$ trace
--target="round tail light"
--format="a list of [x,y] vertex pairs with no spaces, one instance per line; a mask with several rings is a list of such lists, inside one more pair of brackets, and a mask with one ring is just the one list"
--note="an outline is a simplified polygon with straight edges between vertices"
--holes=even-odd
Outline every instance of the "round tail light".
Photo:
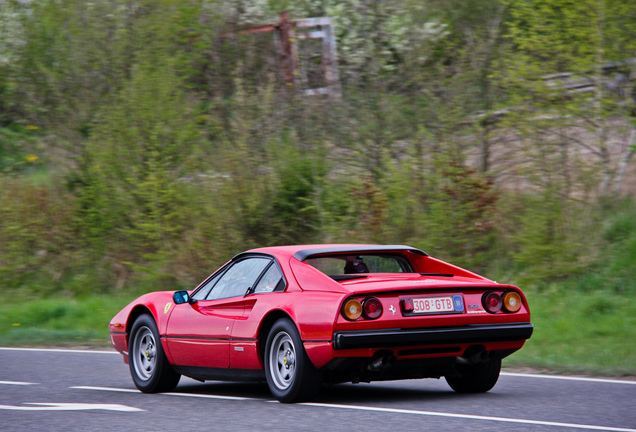
[[383,310],[381,302],[375,297],[371,297],[364,300],[362,304],[363,310],[362,314],[365,318],[370,319],[375,319],[379,318],[382,314]]
[[362,315],[363,311],[362,305],[359,301],[351,299],[346,302],[343,307],[342,312],[343,316],[348,320],[353,321],[357,319]]
[[482,302],[484,309],[490,313],[495,313],[501,310],[503,304],[503,300],[499,294],[492,292],[486,292],[482,297]]
[[519,294],[511,291],[504,294],[503,299],[503,309],[507,312],[513,313],[519,311],[521,307],[522,303],[521,298]]

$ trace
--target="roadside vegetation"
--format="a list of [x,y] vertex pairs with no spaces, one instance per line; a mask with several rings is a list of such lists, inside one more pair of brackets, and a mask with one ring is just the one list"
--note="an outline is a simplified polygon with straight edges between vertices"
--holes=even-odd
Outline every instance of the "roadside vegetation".
[[[633,376],[636,359],[636,349],[632,343],[636,326],[636,304],[633,300],[633,295],[622,295],[609,291],[582,292],[571,284],[554,284],[539,291],[531,288],[526,290],[533,314],[534,334],[521,350],[504,360],[504,367],[527,368],[553,373],[590,374],[604,376]],[[114,315],[135,296],[131,295],[78,297],[73,298],[23,299],[3,298],[0,307],[0,346],[53,346],[110,349],[110,345],[107,324]]]
[[[617,0],[546,0],[358,1],[268,0],[152,1],[0,0],[0,199],[0,345],[107,345],[107,322],[129,299],[150,290],[191,288],[230,257],[248,248],[277,244],[341,242],[405,243],[496,280],[520,285],[529,298],[537,331],[524,349],[512,356],[508,364],[579,373],[636,374],[636,291],[636,112],[633,80],[636,73],[636,3]],[[239,34],[236,30],[252,25],[276,23],[279,11],[288,10],[292,19],[327,16],[334,18],[341,96],[303,96],[307,81],[285,82],[271,34]]]

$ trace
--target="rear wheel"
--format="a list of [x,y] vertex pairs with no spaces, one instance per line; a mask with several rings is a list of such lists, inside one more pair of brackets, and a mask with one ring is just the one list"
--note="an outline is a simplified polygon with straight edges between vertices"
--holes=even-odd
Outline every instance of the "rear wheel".
[[482,393],[491,390],[497,382],[501,368],[501,359],[496,359],[473,365],[462,365],[458,367],[456,375],[445,376],[447,382],[452,389],[459,393]]
[[315,368],[307,356],[298,331],[291,320],[284,318],[275,322],[267,337],[264,362],[267,382],[272,395],[281,402],[287,403],[308,400],[316,396],[320,389],[321,381],[321,375]]
[[145,393],[153,393],[171,391],[176,387],[180,379],[180,375],[173,370],[166,357],[162,347],[158,330],[154,319],[145,314],[138,317],[132,327],[129,340],[129,365],[132,378],[137,388]]

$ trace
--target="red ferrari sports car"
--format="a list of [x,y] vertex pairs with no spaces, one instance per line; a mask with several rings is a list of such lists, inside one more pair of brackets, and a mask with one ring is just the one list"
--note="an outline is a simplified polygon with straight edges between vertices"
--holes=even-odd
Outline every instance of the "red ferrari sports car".
[[273,396],[281,402],[308,400],[315,396],[323,383],[358,382],[420,378],[444,378],[456,392],[486,392],[494,386],[500,373],[502,359],[522,347],[533,331],[527,301],[518,287],[500,284],[432,257],[417,248],[400,245],[337,244],[285,246],[254,249],[237,255],[210,276],[192,291],[156,292],[141,296],[118,313],[109,324],[112,343],[128,363],[134,384],[143,392],[160,392],[174,389],[182,375],[201,380],[243,380],[266,381]]

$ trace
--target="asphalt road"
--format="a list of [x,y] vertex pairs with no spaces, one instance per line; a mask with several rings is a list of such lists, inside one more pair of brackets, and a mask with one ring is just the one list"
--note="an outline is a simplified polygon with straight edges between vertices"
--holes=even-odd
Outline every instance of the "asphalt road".
[[202,383],[183,378],[174,393],[146,395],[136,390],[120,355],[110,351],[30,350],[0,348],[0,432],[23,431],[257,431],[282,430],[305,431],[413,431],[418,430],[453,431],[569,431],[600,430],[636,432],[636,381],[558,378],[547,376],[503,373],[493,391],[479,395],[460,395],[453,392],[443,380],[417,380],[353,385],[347,384],[326,388],[314,403],[287,405],[273,401],[265,385],[255,384],[211,382]]

